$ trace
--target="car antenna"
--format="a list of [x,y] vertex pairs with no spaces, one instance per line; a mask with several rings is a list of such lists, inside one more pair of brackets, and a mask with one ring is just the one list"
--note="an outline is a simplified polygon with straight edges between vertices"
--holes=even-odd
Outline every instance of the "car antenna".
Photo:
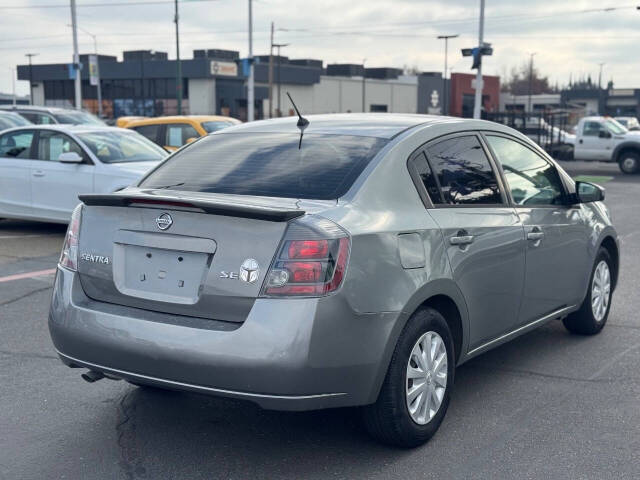
[[300,130],[299,148],[300,150],[304,131],[310,123],[309,120],[302,116],[299,111],[289,92],[286,92],[295,110],[295,111],[299,118],[298,119],[297,126]]

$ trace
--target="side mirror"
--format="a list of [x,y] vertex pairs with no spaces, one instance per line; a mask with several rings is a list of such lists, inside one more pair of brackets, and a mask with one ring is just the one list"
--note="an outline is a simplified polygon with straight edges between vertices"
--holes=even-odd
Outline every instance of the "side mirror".
[[81,163],[83,162],[83,158],[76,152],[70,151],[72,152],[65,152],[59,155],[58,160],[59,162],[64,163]]
[[185,144],[188,144],[193,142],[197,140],[199,138],[195,137],[191,137],[187,139]]
[[599,138],[611,138],[612,136],[612,135],[609,131],[605,130],[600,130],[599,133]]
[[604,200],[605,196],[605,189],[599,185],[587,182],[577,181],[576,184],[576,195],[579,203],[587,203],[600,201]]

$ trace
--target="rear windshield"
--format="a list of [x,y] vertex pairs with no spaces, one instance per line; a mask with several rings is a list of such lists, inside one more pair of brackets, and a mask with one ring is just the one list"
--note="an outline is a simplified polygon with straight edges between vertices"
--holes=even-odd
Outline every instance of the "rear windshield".
[[219,130],[232,126],[236,123],[228,121],[206,121],[201,124],[207,133],[212,133]]
[[369,137],[307,134],[303,138],[299,149],[300,134],[260,133],[218,133],[202,139],[178,152],[142,181],[139,187],[150,188],[163,188],[187,191],[311,199],[337,199],[345,193],[379,150],[386,144],[387,140]]

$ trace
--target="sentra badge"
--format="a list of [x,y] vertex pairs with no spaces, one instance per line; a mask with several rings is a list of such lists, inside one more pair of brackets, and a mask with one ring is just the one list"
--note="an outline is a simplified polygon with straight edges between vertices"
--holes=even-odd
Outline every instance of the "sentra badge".
[[82,253],[80,258],[84,261],[102,264],[107,265],[111,264],[111,259],[107,256],[98,255],[87,253]]

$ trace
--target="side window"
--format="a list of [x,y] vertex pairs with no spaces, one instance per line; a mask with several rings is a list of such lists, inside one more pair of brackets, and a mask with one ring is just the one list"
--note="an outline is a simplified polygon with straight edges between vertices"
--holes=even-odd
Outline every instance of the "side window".
[[156,143],[158,142],[158,135],[161,125],[142,125],[144,126],[135,127],[134,130],[148,139]]
[[187,124],[171,124],[166,126],[166,135],[165,146],[180,147],[186,143],[189,138],[197,138],[200,136],[192,126]]
[[598,122],[591,121],[587,121],[584,125],[583,130],[583,135],[586,136],[595,136],[597,137],[602,129],[602,125]]
[[502,166],[506,180],[515,204],[527,206],[544,205],[558,205],[564,203],[564,189],[557,170],[548,162],[532,150],[517,142],[503,137],[495,136],[487,136],[487,140]]
[[35,124],[51,124],[55,123],[49,115],[33,112],[20,112],[20,115]]
[[[448,139],[427,147],[426,156],[431,172],[421,174],[433,204],[470,205],[499,204],[503,202],[496,175],[477,137],[471,135]],[[434,183],[440,188],[437,194]]]
[[31,147],[34,136],[34,131],[18,131],[14,132],[8,133],[0,137],[0,157],[11,158],[30,158]]
[[37,160],[53,161],[57,161],[59,156],[63,153],[70,152],[76,152],[85,159],[85,154],[79,145],[73,140],[67,136],[58,132],[41,130],[39,135]]

